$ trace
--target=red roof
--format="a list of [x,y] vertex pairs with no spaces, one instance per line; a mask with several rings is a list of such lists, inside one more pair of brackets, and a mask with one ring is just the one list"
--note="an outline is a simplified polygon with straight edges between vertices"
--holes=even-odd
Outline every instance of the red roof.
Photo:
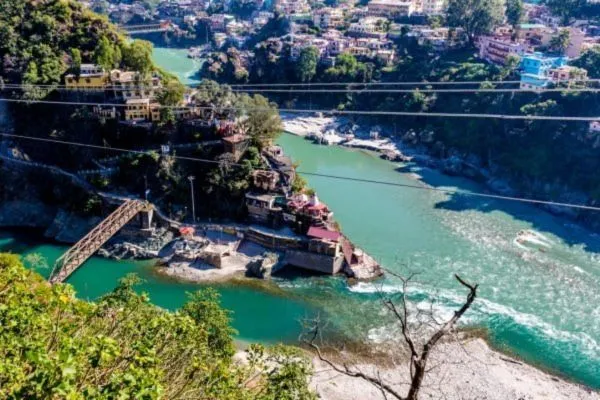
[[341,236],[342,236],[340,232],[335,231],[331,231],[313,226],[309,228],[307,235],[310,237],[329,240],[334,241],[338,241]]
[[194,234],[195,230],[193,227],[187,226],[186,226],[179,228],[180,235],[189,236]]

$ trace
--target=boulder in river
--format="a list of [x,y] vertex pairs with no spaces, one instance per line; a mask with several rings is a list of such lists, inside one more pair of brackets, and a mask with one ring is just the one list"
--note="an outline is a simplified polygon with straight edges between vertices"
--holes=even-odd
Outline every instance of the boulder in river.
[[247,269],[247,275],[258,278],[263,279],[270,279],[272,274],[273,268],[279,262],[279,258],[278,254],[274,253],[265,253],[263,257],[254,260],[248,264]]

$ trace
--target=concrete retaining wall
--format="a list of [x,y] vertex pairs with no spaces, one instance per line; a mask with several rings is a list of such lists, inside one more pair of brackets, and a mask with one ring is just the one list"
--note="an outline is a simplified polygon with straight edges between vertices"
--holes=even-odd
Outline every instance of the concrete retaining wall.
[[343,264],[343,256],[334,257],[297,250],[288,250],[285,254],[284,263],[300,268],[304,269],[332,275],[339,273],[341,271]]

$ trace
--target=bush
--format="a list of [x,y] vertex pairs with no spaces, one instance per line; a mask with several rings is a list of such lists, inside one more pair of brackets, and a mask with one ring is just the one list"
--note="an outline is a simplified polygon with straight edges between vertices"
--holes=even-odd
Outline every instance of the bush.
[[195,293],[181,312],[171,313],[150,304],[147,294],[139,294],[134,290],[140,279],[134,276],[125,277],[114,291],[94,303],[77,300],[72,286],[62,284],[51,286],[36,273],[24,268],[18,256],[0,253],[0,399],[101,399],[124,398],[149,399],[305,399],[314,398],[306,387],[311,365],[299,351],[286,348],[265,349],[260,346],[251,348],[248,365],[237,365],[232,362],[233,347],[228,313],[219,307],[219,296],[213,291]]

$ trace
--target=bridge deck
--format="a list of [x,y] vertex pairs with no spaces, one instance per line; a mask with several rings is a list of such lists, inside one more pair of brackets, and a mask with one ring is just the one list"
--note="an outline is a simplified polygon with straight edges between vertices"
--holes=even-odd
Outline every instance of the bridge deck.
[[139,200],[126,200],[126,201],[57,260],[49,280],[51,284],[63,282],[89,258],[105,243],[133,218],[141,211],[147,208],[147,203]]

